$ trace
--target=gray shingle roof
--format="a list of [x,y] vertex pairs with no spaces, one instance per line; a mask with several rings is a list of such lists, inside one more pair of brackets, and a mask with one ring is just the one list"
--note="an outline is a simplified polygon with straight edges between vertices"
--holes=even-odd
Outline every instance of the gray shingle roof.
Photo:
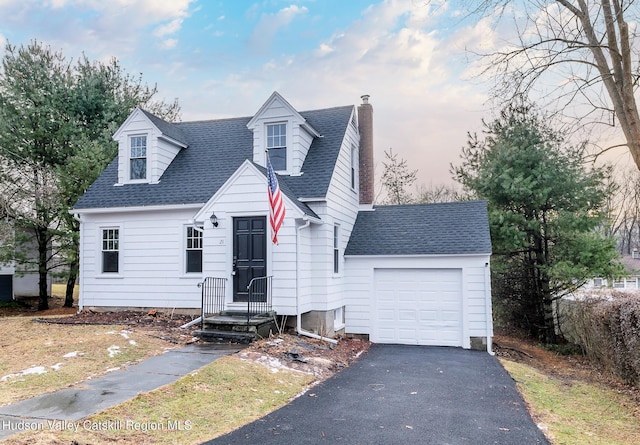
[[179,126],[175,125],[164,120],[140,108],[140,109],[146,116],[164,135],[184,144],[187,144],[187,140],[185,136],[181,130]]
[[468,201],[464,202],[407,205],[375,206],[373,211],[360,211],[344,255],[432,255],[455,254],[491,254],[491,244],[489,231],[487,205],[485,201]]
[[[187,144],[188,148],[181,150],[156,184],[129,184],[122,186],[114,186],[117,182],[117,157],[78,201],[74,207],[78,209],[186,204],[206,202],[215,193],[246,159],[251,159],[253,154],[253,134],[246,126],[251,117],[189,122],[169,123],[146,112],[146,116],[153,116],[152,121],[164,134]],[[299,197],[325,197],[339,152],[354,106],[339,107],[299,113],[323,136],[314,139],[303,166],[303,175],[295,177],[280,177],[282,191],[295,202]],[[299,207],[309,215],[316,216],[306,205],[299,203]]]

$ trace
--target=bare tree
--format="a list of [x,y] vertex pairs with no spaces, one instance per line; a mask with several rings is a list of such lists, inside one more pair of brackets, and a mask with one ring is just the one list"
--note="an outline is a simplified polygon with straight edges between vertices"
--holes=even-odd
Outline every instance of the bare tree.
[[416,201],[420,203],[438,203],[460,201],[465,199],[465,197],[461,191],[454,185],[442,184],[429,184],[429,186],[422,184],[417,187],[417,192]]
[[417,170],[408,170],[407,161],[401,158],[399,160],[397,154],[393,154],[391,147],[389,150],[384,152],[385,156],[383,163],[384,171],[382,177],[382,184],[387,194],[385,204],[407,204],[412,202],[413,198],[411,194],[407,189],[415,182]]
[[640,248],[640,173],[636,170],[627,170],[620,175],[615,186],[611,185],[615,192],[610,195],[610,199],[606,205],[606,211],[609,216],[609,234],[613,236],[617,239],[617,247],[621,255],[631,255],[634,248]]
[[625,143],[598,148],[596,156],[611,148],[626,146],[640,169],[640,119],[634,93],[638,87],[640,68],[639,46],[636,24],[640,14],[633,0],[525,0],[521,3],[510,0],[484,0],[480,2],[470,2],[468,12],[483,14],[504,21],[509,14],[518,36],[493,52],[486,54],[489,62],[482,74],[495,76],[496,82],[494,93],[496,97],[508,101],[522,96],[545,101],[557,111],[559,118],[569,118],[578,128],[591,131],[591,137],[604,130],[603,126],[622,129]]

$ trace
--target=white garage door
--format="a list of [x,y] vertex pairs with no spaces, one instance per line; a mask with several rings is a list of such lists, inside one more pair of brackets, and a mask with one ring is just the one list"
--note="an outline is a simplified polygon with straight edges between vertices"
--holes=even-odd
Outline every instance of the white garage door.
[[375,300],[372,305],[374,323],[372,341],[379,343],[410,344],[447,346],[462,346],[462,269],[374,269]]

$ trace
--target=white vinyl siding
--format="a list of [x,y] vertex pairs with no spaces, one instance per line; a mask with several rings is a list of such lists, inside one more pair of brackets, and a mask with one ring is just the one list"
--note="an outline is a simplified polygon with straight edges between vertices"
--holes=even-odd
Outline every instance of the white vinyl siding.
[[[79,304],[83,307],[160,308],[199,308],[201,303],[201,295],[197,285],[201,278],[201,274],[184,274],[185,222],[191,220],[196,210],[179,210],[127,212],[106,214],[83,214],[81,228],[81,280]],[[119,269],[118,274],[102,273],[102,229],[118,227]]]

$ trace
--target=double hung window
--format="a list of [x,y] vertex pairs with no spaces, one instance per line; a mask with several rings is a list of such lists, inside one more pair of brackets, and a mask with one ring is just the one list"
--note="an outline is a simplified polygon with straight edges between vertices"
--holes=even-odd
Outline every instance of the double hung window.
[[279,171],[283,171],[287,169],[287,152],[286,129],[287,125],[283,122],[278,124],[270,124],[266,126],[267,134],[267,147],[270,160],[274,170]]
[[132,180],[147,179],[147,136],[134,136],[130,138],[130,179]]
[[203,252],[202,248],[203,234],[202,229],[197,229],[193,227],[187,227],[186,238],[186,273],[201,273],[203,269]]
[[102,230],[102,273],[119,273],[119,228],[107,228]]

